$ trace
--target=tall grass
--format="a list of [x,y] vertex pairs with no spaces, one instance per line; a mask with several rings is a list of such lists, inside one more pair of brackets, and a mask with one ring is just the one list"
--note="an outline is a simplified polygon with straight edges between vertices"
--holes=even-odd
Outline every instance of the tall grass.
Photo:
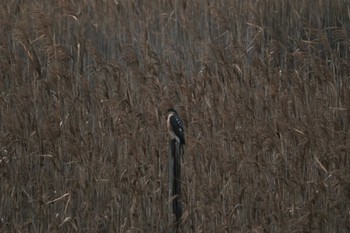
[[350,163],[349,124],[349,60],[350,4],[346,0],[299,1],[242,1],[238,0],[206,1],[195,0],[151,1],[25,1],[3,0],[0,6],[0,232],[170,232],[171,224],[168,218],[167,139],[164,113],[168,107],[175,106],[185,121],[187,142],[182,167],[183,232],[349,232]]

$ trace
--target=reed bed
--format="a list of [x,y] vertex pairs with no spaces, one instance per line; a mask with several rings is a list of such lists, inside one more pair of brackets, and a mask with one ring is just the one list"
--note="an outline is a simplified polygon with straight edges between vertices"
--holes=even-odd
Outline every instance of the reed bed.
[[182,167],[183,215],[181,225],[183,232],[350,232],[350,146],[349,142],[350,74],[349,56],[350,2],[343,0],[304,1],[256,0],[187,1],[183,0],[121,1],[80,0],[28,1],[2,0],[0,12],[0,232],[171,232],[172,223],[168,220],[167,147],[168,143],[165,120],[166,109],[174,105],[185,122],[186,144]]

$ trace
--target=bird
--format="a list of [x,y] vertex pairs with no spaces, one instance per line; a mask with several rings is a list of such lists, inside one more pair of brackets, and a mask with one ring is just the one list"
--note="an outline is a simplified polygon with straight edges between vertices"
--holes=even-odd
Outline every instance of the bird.
[[185,145],[184,130],[183,126],[183,122],[180,118],[177,112],[174,108],[169,108],[167,112],[168,116],[167,117],[167,126],[169,134],[172,140],[174,140],[175,139],[177,143],[184,145]]

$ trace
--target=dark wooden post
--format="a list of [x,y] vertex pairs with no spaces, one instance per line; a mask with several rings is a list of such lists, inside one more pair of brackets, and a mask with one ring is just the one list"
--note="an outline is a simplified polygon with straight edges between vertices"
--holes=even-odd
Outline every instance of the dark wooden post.
[[181,195],[181,158],[183,149],[181,144],[176,142],[174,139],[169,142],[169,169],[169,211],[170,221],[173,221],[175,215],[176,232],[178,232],[180,222],[182,214]]

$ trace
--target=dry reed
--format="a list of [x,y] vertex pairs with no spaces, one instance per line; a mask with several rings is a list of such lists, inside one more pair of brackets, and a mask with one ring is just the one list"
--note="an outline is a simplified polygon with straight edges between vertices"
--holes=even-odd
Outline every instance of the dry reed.
[[343,0],[299,1],[255,1],[251,0],[207,1],[203,0],[145,1],[25,1],[3,0],[0,9],[0,232],[171,232],[168,217],[167,150],[168,141],[165,128],[165,109],[175,105],[185,121],[187,142],[182,168],[183,215],[182,224],[184,232],[350,232],[349,119],[349,61],[350,3]]

